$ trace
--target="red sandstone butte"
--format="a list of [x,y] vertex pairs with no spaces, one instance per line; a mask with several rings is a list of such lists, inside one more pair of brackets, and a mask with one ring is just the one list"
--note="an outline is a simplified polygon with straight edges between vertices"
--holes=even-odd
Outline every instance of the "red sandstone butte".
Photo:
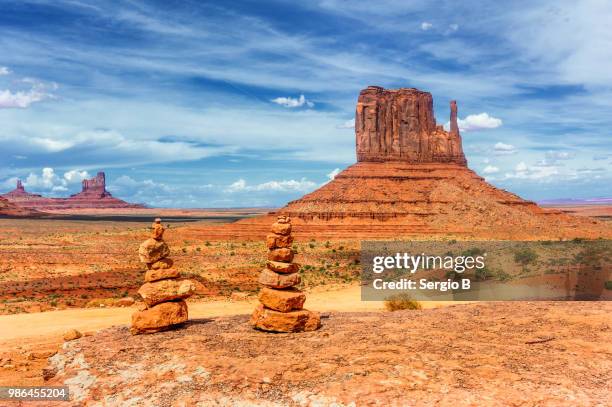
[[141,208],[144,206],[137,204],[131,204],[120,199],[113,197],[111,193],[106,190],[106,182],[104,172],[99,172],[93,179],[87,179],[82,181],[82,191],[67,198],[49,198],[27,192],[19,179],[15,189],[1,196],[5,198],[10,202],[24,208],[41,210],[41,211],[58,209],[105,208]]
[[537,238],[612,237],[609,226],[597,221],[570,216],[559,211],[542,209],[533,202],[527,201],[512,193],[492,186],[468,167],[457,122],[457,102],[450,102],[450,131],[446,131],[435,122],[432,94],[412,88],[389,90],[374,85],[361,91],[357,101],[355,126],[357,163],[350,166],[325,185],[267,216],[240,221],[228,227],[234,233],[265,233],[268,224],[278,215],[290,216],[303,236],[362,238],[378,238],[404,236],[458,236],[492,238],[525,239]]
[[371,86],[361,91],[357,101],[355,127],[356,134],[357,162],[377,162],[394,161],[412,163],[454,163],[466,166],[467,164],[462,148],[457,122],[457,109],[456,102],[451,102],[451,132],[446,132],[441,125],[436,124],[433,109],[433,99],[430,93],[411,88],[406,89],[388,90],[375,86]]

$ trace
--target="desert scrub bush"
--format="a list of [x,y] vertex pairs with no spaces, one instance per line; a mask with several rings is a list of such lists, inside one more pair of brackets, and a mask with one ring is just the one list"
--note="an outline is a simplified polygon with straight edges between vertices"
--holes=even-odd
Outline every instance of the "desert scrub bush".
[[422,309],[421,303],[410,298],[409,294],[397,294],[387,298],[384,303],[386,310],[391,311],[404,310],[408,309],[413,310],[417,310]]
[[532,249],[528,247],[524,247],[526,248],[518,249],[514,254],[514,258],[515,262],[520,264],[524,266],[528,264],[534,263],[538,257],[537,253]]
[[612,281],[606,281],[604,285],[607,290],[612,290]]

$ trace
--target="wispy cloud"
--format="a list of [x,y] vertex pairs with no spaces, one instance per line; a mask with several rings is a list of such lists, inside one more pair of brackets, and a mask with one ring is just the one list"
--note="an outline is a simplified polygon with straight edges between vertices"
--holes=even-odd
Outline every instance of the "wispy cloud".
[[[11,91],[10,89],[0,90],[0,108],[28,108],[31,104],[48,99],[52,99],[56,97],[50,92],[57,90],[57,84],[53,83],[48,84],[32,78],[23,78],[20,82],[30,87],[26,90]],[[8,68],[0,67],[0,75],[5,75],[9,73]]]
[[305,178],[298,180],[269,181],[254,185],[248,185],[244,179],[240,179],[229,185],[226,189],[226,191],[231,193],[249,191],[264,191],[283,192],[290,191],[309,192],[315,189],[318,185],[314,182],[310,181]]

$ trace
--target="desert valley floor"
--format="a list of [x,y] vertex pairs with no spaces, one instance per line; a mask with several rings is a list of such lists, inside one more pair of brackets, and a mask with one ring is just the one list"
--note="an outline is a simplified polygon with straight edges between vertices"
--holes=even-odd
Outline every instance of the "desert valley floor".
[[[303,271],[303,287],[308,293],[306,307],[323,313],[323,328],[318,332],[292,335],[256,332],[247,325],[247,316],[256,304],[257,276],[265,259],[264,235],[257,228],[229,227],[227,222],[258,214],[256,210],[206,213],[164,212],[169,224],[166,237],[179,271],[197,283],[196,295],[189,300],[191,322],[177,330],[144,337],[130,337],[127,329],[143,271],[136,252],[155,214],[147,211],[118,220],[100,212],[101,220],[67,217],[55,219],[0,219],[0,385],[39,385],[80,378],[82,394],[89,402],[126,403],[131,399],[134,405],[181,405],[169,398],[189,403],[249,405],[258,399],[261,405],[350,405],[392,405],[392,400],[413,400],[418,404],[493,405],[501,399],[507,405],[604,405],[612,389],[611,307],[605,302],[563,303],[518,303],[424,304],[424,310],[385,312],[382,303],[359,301],[359,236],[349,238],[345,233],[310,236],[296,228],[295,250]],[[592,216],[609,223],[611,208],[555,208],[577,215]],[[133,383],[166,380],[168,392],[146,392]],[[66,362],[48,383],[42,379],[49,358]],[[63,345],[62,332],[73,327],[86,334],[83,338]],[[178,351],[168,355],[155,351],[158,340]],[[110,387],[116,389],[116,398],[104,401]],[[240,351],[230,355],[222,342]],[[153,372],[141,378],[135,368]],[[97,377],[93,386],[83,373]],[[451,240],[453,236],[440,235],[434,239]],[[91,369],[78,365],[84,359]],[[495,389],[489,400],[484,395]]]

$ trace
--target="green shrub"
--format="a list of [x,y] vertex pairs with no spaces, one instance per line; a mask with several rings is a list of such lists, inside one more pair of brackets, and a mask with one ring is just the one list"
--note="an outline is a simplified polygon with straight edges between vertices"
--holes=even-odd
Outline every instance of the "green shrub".
[[522,265],[525,265],[533,263],[537,260],[538,256],[536,252],[532,249],[528,247],[520,249],[515,252],[514,258],[515,262],[516,262]]
[[606,281],[605,284],[605,288],[608,290],[612,290],[612,281]]
[[408,294],[399,294],[388,297],[385,301],[385,306],[386,310],[391,311],[404,310],[408,309],[413,310],[417,310],[422,309],[422,305],[418,301],[412,300]]

